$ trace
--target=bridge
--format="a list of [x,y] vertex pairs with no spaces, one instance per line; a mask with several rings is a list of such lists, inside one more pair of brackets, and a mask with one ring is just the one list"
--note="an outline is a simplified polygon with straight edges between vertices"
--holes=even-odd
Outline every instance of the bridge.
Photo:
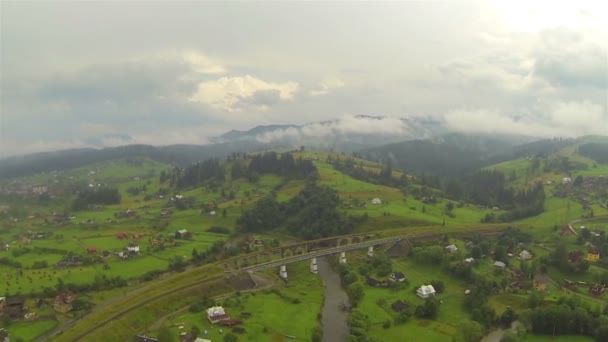
[[244,271],[253,272],[279,267],[281,278],[287,279],[286,265],[311,259],[310,271],[316,274],[316,258],[340,253],[340,263],[346,263],[346,252],[361,249],[368,249],[368,256],[373,256],[375,247],[385,245],[393,246],[405,241],[408,249],[413,241],[435,239],[439,238],[447,234],[454,236],[496,235],[501,233],[509,227],[505,225],[497,225],[493,227],[487,227],[446,231],[431,229],[422,233],[401,234],[382,238],[376,237],[382,233],[365,233],[308,241],[271,249],[225,260],[224,265],[226,272]]

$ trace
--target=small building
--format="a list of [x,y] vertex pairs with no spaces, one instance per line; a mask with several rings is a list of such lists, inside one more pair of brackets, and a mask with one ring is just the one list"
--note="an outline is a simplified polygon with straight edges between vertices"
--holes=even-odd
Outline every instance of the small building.
[[182,230],[178,230],[175,234],[175,238],[178,239],[190,239],[192,236],[192,234],[185,229],[180,229]]
[[369,277],[366,278],[366,283],[370,286],[375,287],[379,287],[381,283],[381,282],[376,279]]
[[76,299],[76,295],[70,291],[64,291],[56,296],[55,299],[53,306],[54,310],[62,313],[66,313],[72,310],[72,305],[71,303]]
[[216,216],[216,211],[210,211],[209,214],[211,216]]
[[606,286],[602,284],[596,284],[598,283],[594,284],[589,288],[589,292],[594,295],[597,296],[601,296],[605,293],[606,289]]
[[576,251],[572,252],[569,252],[568,254],[568,258],[569,262],[574,263],[576,263],[582,260],[585,255],[582,251]]
[[424,298],[424,299],[428,298],[432,296],[435,296],[436,292],[433,286],[431,285],[423,285],[415,291],[420,298]]
[[547,289],[548,283],[549,281],[547,277],[541,276],[536,276],[534,280],[534,289],[537,291],[546,291]]
[[452,244],[447,246],[446,245],[445,250],[450,253],[454,253],[458,251],[458,247],[456,245]]
[[371,202],[371,203],[375,205],[379,205],[383,203],[382,202],[380,198],[373,198]]
[[93,254],[97,253],[97,248],[94,246],[89,246],[88,248],[87,246],[87,251],[89,254]]
[[592,262],[596,262],[600,259],[600,255],[599,251],[594,250],[590,250],[587,255],[586,258],[586,260]]
[[533,257],[531,253],[526,250],[524,250],[520,252],[519,255],[520,260],[529,260]]
[[471,257],[467,258],[463,261],[468,264],[473,264],[475,261],[475,259]]
[[394,272],[389,275],[389,280],[392,282],[402,282],[406,280],[404,273],[400,272]]
[[139,254],[140,250],[140,247],[137,245],[132,243],[128,245],[127,250],[127,251],[129,255],[135,255]]
[[215,306],[208,309],[207,310],[207,317],[209,321],[213,324],[219,323],[220,322],[224,320],[230,320],[230,316],[226,313],[223,307],[219,306]]
[[500,261],[495,261],[494,266],[497,268],[503,269],[507,266],[506,265],[504,262]]
[[470,289],[466,289],[464,293],[465,295],[469,295],[471,292],[471,290]]
[[10,318],[22,318],[26,311],[25,304],[25,298],[21,296],[17,296],[15,297],[10,297],[6,299],[6,312]]
[[124,232],[120,232],[116,234],[116,238],[117,238],[121,240],[126,239],[129,237],[128,233]]
[[562,184],[568,184],[572,183],[572,179],[569,177],[565,177],[563,178],[562,179]]

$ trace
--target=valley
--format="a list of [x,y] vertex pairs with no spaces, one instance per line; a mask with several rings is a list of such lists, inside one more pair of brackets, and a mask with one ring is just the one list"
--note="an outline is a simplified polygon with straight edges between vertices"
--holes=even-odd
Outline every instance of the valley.
[[[5,302],[3,324],[14,340],[90,341],[128,340],[144,335],[166,342],[195,336],[215,340],[250,341],[325,340],[327,315],[342,316],[323,306],[329,299],[323,284],[334,271],[350,302],[341,309],[349,341],[477,340],[493,330],[517,320],[525,327],[505,334],[514,340],[541,341],[547,333],[535,318],[566,303],[590,323],[578,330],[581,341],[600,337],[606,307],[602,295],[608,279],[604,258],[608,253],[607,165],[576,152],[585,139],[563,147],[559,143],[528,147],[536,152],[467,172],[461,177],[441,178],[429,168],[408,173],[407,159],[378,161],[370,156],[300,149],[287,152],[235,153],[182,167],[143,156],[106,160],[79,167],[1,179],[0,294]],[[220,304],[238,324],[220,329],[206,319],[206,309]],[[321,277],[309,271],[311,257],[323,255]],[[437,294],[423,300],[415,291],[432,283]],[[569,341],[574,330],[564,327],[559,340]],[[346,250],[345,263],[340,263],[340,246],[363,246]],[[287,265],[288,279],[280,278],[278,265]],[[395,274],[403,274],[403,281],[390,280]],[[462,172],[456,165],[454,175]]]

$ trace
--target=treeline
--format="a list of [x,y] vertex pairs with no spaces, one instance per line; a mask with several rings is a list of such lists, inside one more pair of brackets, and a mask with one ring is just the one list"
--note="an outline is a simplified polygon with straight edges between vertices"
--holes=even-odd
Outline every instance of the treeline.
[[337,192],[331,188],[318,186],[313,182],[309,182],[299,194],[287,202],[279,203],[273,195],[268,196],[262,199],[251,209],[243,213],[238,222],[239,230],[243,232],[256,232],[284,227],[291,233],[306,239],[316,239],[336,235],[342,235],[352,232],[357,225],[366,218],[342,215],[337,209],[340,202]]
[[224,181],[225,171],[223,167],[218,159],[209,159],[202,162],[195,163],[183,169],[176,167],[169,171],[162,171],[160,175],[160,183],[163,184],[168,181],[170,186],[175,186],[180,189],[200,186],[208,182],[214,181],[221,184]]
[[309,176],[318,176],[318,171],[312,161],[300,158],[295,159],[291,153],[285,153],[280,155],[275,152],[268,152],[263,154],[253,155],[247,168],[247,173],[269,174],[267,173],[296,178],[305,178]]
[[608,144],[596,143],[590,143],[581,145],[578,149],[578,153],[594,160],[601,163],[608,163]]
[[72,210],[81,210],[85,209],[90,205],[102,205],[119,204],[121,201],[121,196],[117,188],[103,186],[98,188],[84,188],[78,192],[77,198],[73,201],[72,206]]
[[332,158],[330,154],[326,160],[337,170],[356,179],[369,183],[383,185],[398,188],[405,188],[408,184],[407,177],[404,172],[400,178],[393,177],[393,173],[392,162],[388,161],[385,166],[384,164],[379,172],[372,169],[368,169],[361,163],[356,163],[353,158],[346,158],[342,159],[338,158]]

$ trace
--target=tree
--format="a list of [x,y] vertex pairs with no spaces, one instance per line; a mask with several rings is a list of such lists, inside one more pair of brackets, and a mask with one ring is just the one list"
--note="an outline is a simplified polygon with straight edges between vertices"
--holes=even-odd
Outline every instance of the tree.
[[443,281],[437,280],[433,280],[430,282],[437,294],[443,293],[445,289],[445,285]]
[[476,259],[481,259],[482,255],[482,251],[480,246],[475,245],[475,246],[472,247],[471,252],[471,256]]
[[222,213],[222,217],[225,218],[227,217],[227,209],[225,208],[223,208]]
[[424,305],[418,305],[415,310],[415,315],[420,318],[434,319],[437,317],[439,310],[439,302],[435,297],[431,297],[426,299]]
[[480,341],[483,336],[482,327],[479,323],[472,321],[466,320],[460,322],[459,327],[459,341],[468,342],[476,342]]
[[365,294],[364,288],[362,284],[358,283],[354,283],[350,285],[349,285],[347,289],[347,293],[348,293],[352,303],[354,307],[355,306],[362,300]]

